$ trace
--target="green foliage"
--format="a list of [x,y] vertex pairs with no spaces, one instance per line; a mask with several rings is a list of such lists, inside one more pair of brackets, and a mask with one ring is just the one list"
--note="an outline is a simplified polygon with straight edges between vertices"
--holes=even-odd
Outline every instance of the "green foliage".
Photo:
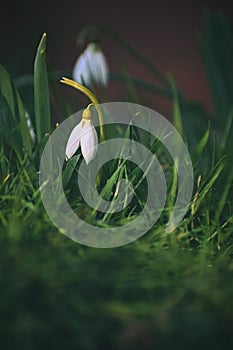
[[30,134],[27,125],[26,117],[24,107],[18,92],[15,87],[9,75],[5,69],[0,64],[0,126],[1,146],[3,146],[3,143],[8,145],[8,147],[12,147],[19,158],[26,152],[30,155],[32,151]]
[[34,93],[35,115],[35,120],[37,139],[38,143],[42,141],[46,133],[50,133],[51,129],[50,107],[48,86],[48,82],[46,62],[45,54],[46,52],[46,34],[44,33],[42,37],[38,47],[34,65]]
[[216,114],[219,125],[223,128],[226,123],[228,115],[233,104],[233,72],[232,68],[233,56],[233,31],[231,26],[221,14],[214,14],[210,13],[205,16],[204,23],[204,37],[199,40],[206,69],[208,76],[211,91]]
[[[158,222],[143,238],[129,245],[109,250],[83,247],[60,234],[50,221],[42,205],[38,180],[38,155],[45,141],[44,135],[51,132],[50,104],[54,91],[49,92],[47,76],[58,79],[57,72],[47,72],[45,55],[47,35],[43,35],[38,47],[35,62],[34,77],[29,76],[16,79],[17,87],[34,84],[34,100],[25,101],[25,109],[18,93],[8,73],[0,66],[0,276],[0,320],[1,344],[3,349],[62,349],[71,347],[77,349],[190,349],[233,349],[232,329],[233,255],[232,168],[232,77],[232,32],[227,22],[222,16],[209,14],[205,21],[205,36],[200,40],[215,105],[216,115],[210,116],[199,102],[189,101],[176,85],[172,77],[164,78],[146,58],[117,34],[102,27],[97,28],[113,39],[152,73],[156,81],[149,82],[112,72],[112,78],[127,84],[131,97],[136,98],[138,88],[150,91],[173,100],[173,122],[184,139],[192,157],[195,176],[195,188],[188,212],[180,225],[170,234],[165,234],[165,225],[172,209],[177,191],[177,176],[174,163],[163,145],[142,130],[136,130],[132,127],[124,128],[120,125],[107,127],[106,133],[110,139],[117,136],[131,138],[142,143],[158,156],[165,173],[168,191],[166,204]],[[122,212],[103,214],[86,206],[77,188],[77,176],[81,155],[77,154],[64,165],[63,186],[71,206],[82,218],[94,225],[105,226],[123,225],[133,219],[144,207],[147,188],[144,174],[134,163],[117,158],[105,164],[98,183],[99,193],[106,199],[114,199],[117,195],[119,181],[126,179],[133,184],[134,194],[131,206]],[[37,140],[32,144],[25,114],[26,105],[34,106],[32,118],[35,123]],[[72,109],[63,101],[59,101],[62,111]],[[89,28],[81,32],[81,39],[85,41]],[[129,193],[127,189],[123,200],[127,201]]]

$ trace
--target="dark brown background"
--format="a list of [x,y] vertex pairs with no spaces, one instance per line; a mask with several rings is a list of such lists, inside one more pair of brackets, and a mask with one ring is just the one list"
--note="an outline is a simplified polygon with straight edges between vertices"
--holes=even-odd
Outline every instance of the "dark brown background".
[[[76,42],[77,35],[83,26],[94,23],[102,23],[109,26],[120,34],[149,58],[164,74],[172,73],[177,83],[189,98],[202,101],[210,112],[212,110],[211,101],[206,78],[198,46],[197,35],[202,29],[204,11],[208,9],[223,12],[232,21],[232,12],[229,2],[223,1],[219,2],[215,1],[143,1],[135,2],[102,0],[94,2],[75,0],[59,1],[55,2],[47,0],[36,1],[22,0],[17,2],[10,2],[1,6],[0,19],[1,44],[0,53],[0,60],[8,69],[13,76],[32,72],[35,50],[41,35],[44,31],[48,33],[48,58],[52,69],[70,69],[78,53]],[[107,37],[102,37],[102,46],[108,58],[110,68],[114,71],[124,71],[127,66],[131,75],[154,81],[152,77],[137,63],[124,53],[122,49]],[[112,84],[109,89],[109,100],[120,100],[122,92],[117,84]],[[162,112],[166,112],[166,103],[159,101],[159,108]]]

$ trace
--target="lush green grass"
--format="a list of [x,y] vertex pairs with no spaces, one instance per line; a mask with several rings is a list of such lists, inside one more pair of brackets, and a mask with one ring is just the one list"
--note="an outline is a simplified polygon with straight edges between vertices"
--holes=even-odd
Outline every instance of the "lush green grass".
[[[188,101],[175,85],[172,79],[164,77],[138,52],[118,36],[104,28],[100,28],[143,64],[155,76],[155,85],[133,78],[128,83],[130,89],[147,88],[174,100],[173,122],[186,141],[193,161],[195,180],[193,197],[185,219],[173,233],[165,234],[165,225],[173,204],[176,191],[174,176],[174,165],[159,143],[153,144],[153,151],[159,153],[165,168],[168,187],[168,196],[165,208],[158,223],[144,237],[129,245],[113,249],[97,249],[81,246],[59,233],[50,221],[43,207],[38,186],[38,174],[40,155],[46,140],[45,134],[51,131],[48,86],[45,54],[46,36],[40,42],[35,61],[35,73],[33,79],[25,79],[27,85],[34,84],[34,99],[22,101],[10,77],[3,67],[0,68],[0,132],[1,136],[0,171],[0,318],[1,345],[3,349],[62,349],[70,347],[77,349],[228,349],[233,349],[232,329],[233,325],[233,262],[232,165],[232,131],[233,79],[230,80],[232,56],[232,32],[227,23],[221,16],[209,15],[206,19],[206,37],[200,41],[211,83],[216,112],[208,126],[207,114],[200,104]],[[131,218],[125,211],[118,216],[110,215],[100,216],[98,212],[91,211],[72,191],[75,179],[75,170],[66,180],[65,186],[72,206],[79,209],[82,204],[82,215],[102,226],[123,223]],[[109,198],[116,182],[127,175],[135,175],[135,168],[128,164],[121,165],[122,171],[118,171],[118,162],[107,164],[99,185],[99,190],[105,198]],[[30,139],[24,111],[34,103],[32,121],[38,137],[33,145]],[[139,192],[136,196],[132,218],[143,205]],[[116,73],[111,76],[126,82],[128,78]],[[135,133],[134,137],[147,142],[145,135]],[[65,101],[61,102],[61,111],[70,110]],[[53,80],[49,92],[56,94]],[[111,182],[107,182],[106,174],[112,174]],[[217,30],[219,40],[212,39]],[[24,89],[18,88],[25,99]],[[56,74],[49,74],[52,80]],[[80,38],[86,35],[85,29]],[[146,185],[142,183],[142,192]]]
[[164,247],[159,244],[150,244],[140,241],[131,245],[111,250],[86,249],[57,234],[49,225],[35,237],[30,230],[17,245],[8,238],[1,238],[1,278],[1,341],[7,349],[21,348],[28,349],[54,348],[61,349],[71,346],[83,349],[126,349],[155,348],[168,349],[172,346],[178,349],[196,348],[209,349],[232,348],[232,326],[233,322],[232,309],[232,299],[233,285],[232,281],[233,267],[232,259],[228,253],[215,254],[210,248],[198,250]]

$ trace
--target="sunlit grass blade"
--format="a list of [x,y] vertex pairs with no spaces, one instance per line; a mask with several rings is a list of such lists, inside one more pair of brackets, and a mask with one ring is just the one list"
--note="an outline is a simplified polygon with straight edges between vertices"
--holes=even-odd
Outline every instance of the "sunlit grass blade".
[[46,40],[47,38],[46,33],[44,33],[39,44],[36,55],[34,65],[34,98],[35,120],[37,140],[40,143],[43,137],[46,133],[50,133],[51,129],[50,105],[49,98],[48,78],[47,74],[46,57]]

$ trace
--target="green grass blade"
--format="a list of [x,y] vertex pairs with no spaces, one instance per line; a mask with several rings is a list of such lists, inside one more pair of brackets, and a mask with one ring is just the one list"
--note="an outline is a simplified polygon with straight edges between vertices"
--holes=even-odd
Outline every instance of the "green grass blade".
[[23,156],[24,152],[31,154],[32,150],[31,143],[31,139],[25,113],[24,107],[21,99],[19,94],[14,85],[8,73],[2,65],[0,65],[0,113],[0,128],[2,128],[5,135],[8,139],[7,141],[12,145],[15,151],[18,155]]
[[232,107],[227,118],[224,130],[223,131],[221,143],[221,147],[224,151],[228,143],[229,140],[230,142],[230,135],[232,134],[233,130],[232,131],[233,119],[233,105]]
[[70,159],[67,162],[65,169],[63,173],[63,187],[65,188],[68,184],[72,176],[77,164],[80,157],[80,155],[75,155],[77,156],[74,156]]
[[179,94],[174,81],[171,76],[170,78],[169,76],[169,81],[172,93],[173,99],[173,112],[172,117],[173,115],[173,124],[174,126],[181,136],[182,138],[183,132],[183,128],[181,111],[179,98]]
[[45,52],[46,54],[46,39],[47,37],[45,33],[44,33],[39,44],[36,55],[34,66],[34,97],[35,119],[36,131],[37,137],[37,141],[40,143],[46,133],[50,133],[51,129],[50,105],[49,100],[48,78],[47,74],[46,57]]
[[204,28],[204,38],[199,38],[199,42],[210,85],[214,106],[220,125],[224,127],[227,116],[232,105],[233,97],[233,72],[232,68],[233,56],[233,32],[224,16],[220,14],[210,14],[205,17]]
[[210,134],[210,123],[208,123],[208,127],[204,134],[198,143],[195,149],[193,157],[193,162],[195,162],[200,156],[204,150],[209,140]]
[[223,212],[226,202],[228,198],[229,193],[232,188],[233,184],[233,168],[231,168],[230,171],[229,176],[226,178],[225,182],[225,186],[223,186],[222,190],[222,194],[219,200],[216,210],[214,220],[216,223],[219,222],[220,217]]
[[226,157],[222,157],[210,173],[208,179],[205,184],[204,184],[200,190],[199,196],[198,197],[195,203],[195,207],[193,209],[193,213],[194,215],[212,188],[226,164]]

